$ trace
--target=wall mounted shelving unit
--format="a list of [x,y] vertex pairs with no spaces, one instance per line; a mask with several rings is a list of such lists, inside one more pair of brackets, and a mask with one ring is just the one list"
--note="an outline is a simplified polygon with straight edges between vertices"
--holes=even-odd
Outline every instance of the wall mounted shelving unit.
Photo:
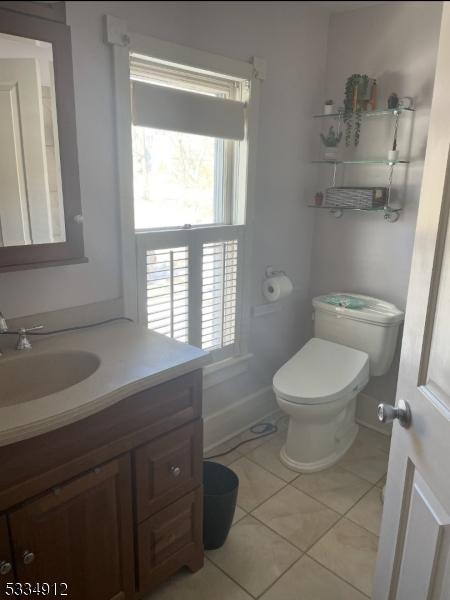
[[[331,168],[331,173],[321,174],[321,182],[328,179],[329,185],[325,187],[335,187],[338,177],[344,178],[345,174],[339,172],[347,165],[369,167],[375,165],[379,165],[387,167],[385,183],[387,190],[386,199],[383,205],[365,208],[349,206],[332,206],[324,204],[309,203],[310,208],[326,209],[336,217],[341,217],[347,211],[382,213],[386,221],[393,222],[398,221],[402,208],[398,203],[392,203],[392,194],[395,169],[407,169],[409,162],[409,157],[405,150],[409,150],[409,146],[412,129],[412,116],[416,109],[399,107],[394,109],[381,109],[352,114],[352,127],[355,128],[355,119],[360,118],[363,132],[367,121],[381,131],[381,136],[373,135],[371,141],[377,137],[381,137],[384,148],[366,156],[363,149],[364,141],[362,134],[360,142],[357,147],[350,145],[346,147],[344,139],[337,150],[336,159],[318,156],[312,160],[312,164],[321,165]],[[343,112],[337,112],[330,114],[317,114],[312,117],[323,128],[332,125],[335,129],[336,134],[345,137],[346,117]],[[403,150],[396,160],[389,160],[385,147],[392,148],[395,140],[399,141],[400,136]],[[410,114],[409,131],[401,136],[402,114]],[[325,147],[318,142],[321,150],[317,153],[325,154]],[[371,175],[367,175],[368,180]]]

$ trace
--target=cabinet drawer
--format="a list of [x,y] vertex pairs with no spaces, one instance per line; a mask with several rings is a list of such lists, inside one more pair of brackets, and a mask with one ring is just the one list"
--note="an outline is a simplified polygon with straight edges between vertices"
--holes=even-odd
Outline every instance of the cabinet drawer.
[[202,488],[198,487],[197,489],[178,500],[165,509],[140,524],[138,528],[138,558],[139,572],[138,579],[140,592],[144,591],[157,585],[181,567],[185,565],[194,570],[199,569],[203,562],[202,527]]
[[134,460],[136,491],[136,511],[138,523],[142,521],[201,484],[202,470],[202,421],[200,419],[137,449],[134,453]]

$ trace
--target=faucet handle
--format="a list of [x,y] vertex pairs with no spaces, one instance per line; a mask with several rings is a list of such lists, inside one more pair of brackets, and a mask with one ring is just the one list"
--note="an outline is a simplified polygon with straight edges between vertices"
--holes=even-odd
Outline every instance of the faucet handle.
[[38,330],[43,329],[44,325],[39,325],[26,328],[19,328],[18,332],[19,336],[17,342],[16,349],[20,351],[23,350],[29,350],[33,347],[27,336],[28,333]]
[[21,328],[18,330],[19,332],[24,334],[38,330],[40,330],[44,328],[44,326],[42,325],[37,325],[27,328]]

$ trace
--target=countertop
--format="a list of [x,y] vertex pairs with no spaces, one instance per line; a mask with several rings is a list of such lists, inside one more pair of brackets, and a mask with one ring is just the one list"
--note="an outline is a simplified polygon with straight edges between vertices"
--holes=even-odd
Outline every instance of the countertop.
[[0,357],[0,364],[6,361],[20,361],[21,357],[50,353],[81,351],[94,354],[101,360],[98,369],[84,380],[58,392],[36,399],[9,406],[0,406],[0,446],[27,439],[72,423],[100,411],[129,396],[202,367],[210,361],[209,354],[191,345],[184,344],[129,322],[121,321],[107,325],[97,326],[76,332],[65,333],[41,338],[35,336],[31,338],[33,349],[21,352],[10,350]]

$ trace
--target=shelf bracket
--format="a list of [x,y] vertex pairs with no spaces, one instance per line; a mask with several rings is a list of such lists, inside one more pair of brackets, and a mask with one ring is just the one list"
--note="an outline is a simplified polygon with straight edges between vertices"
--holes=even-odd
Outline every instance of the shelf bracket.
[[385,221],[386,221],[390,223],[394,223],[398,221],[400,217],[400,211],[398,210],[386,209],[384,216]]

